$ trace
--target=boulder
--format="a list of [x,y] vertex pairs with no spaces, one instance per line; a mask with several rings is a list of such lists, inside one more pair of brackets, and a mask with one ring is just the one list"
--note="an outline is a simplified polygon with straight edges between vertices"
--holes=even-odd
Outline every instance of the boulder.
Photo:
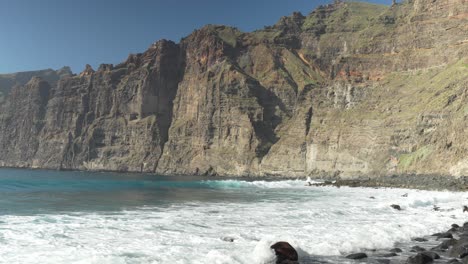
[[422,252],[426,251],[426,249],[419,246],[415,246],[411,247],[410,253],[411,252]]
[[389,264],[392,262],[388,259],[376,259],[377,263],[385,264]]
[[222,237],[221,239],[226,242],[234,242],[235,239],[231,237]]
[[450,239],[454,237],[453,236],[451,233],[445,232],[447,233],[439,233],[437,236],[438,239],[446,238]]
[[277,258],[276,263],[279,264],[293,263],[297,263],[298,259],[298,255],[296,250],[287,242],[278,242],[272,245],[270,248],[274,250]]
[[363,253],[356,253],[348,255],[347,254],[346,258],[351,259],[363,259],[368,257],[367,254]]
[[440,257],[437,253],[429,251],[424,251],[426,252],[421,252],[421,254],[426,255],[432,258],[433,259],[440,259]]
[[452,238],[444,241],[440,244],[432,249],[433,250],[443,252],[447,251],[450,247],[455,245],[457,242],[457,240]]
[[406,262],[408,264],[423,264],[432,263],[434,259],[427,255],[426,254],[418,253],[417,255],[409,257]]
[[414,238],[411,240],[418,242],[424,242],[429,241],[427,239],[423,238]]
[[450,249],[449,254],[450,256],[455,257],[460,257],[466,255],[468,252],[468,241],[464,240],[460,240]]

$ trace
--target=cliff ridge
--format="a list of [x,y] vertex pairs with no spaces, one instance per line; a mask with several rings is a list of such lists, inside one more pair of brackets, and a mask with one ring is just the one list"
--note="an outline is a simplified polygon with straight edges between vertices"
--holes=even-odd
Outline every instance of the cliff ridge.
[[0,77],[0,143],[0,166],[64,169],[151,172],[167,174],[227,175],[240,176],[339,176],[344,178],[364,175],[372,177],[396,174],[433,174],[457,176],[468,175],[468,4],[463,0],[412,0],[392,6],[355,2],[345,2],[321,6],[306,16],[298,13],[282,18],[274,25],[257,31],[246,33],[227,26],[209,25],[195,31],[179,43],[163,40],[156,42],[146,52],[130,55],[126,61],[118,65],[103,64],[96,71],[89,66],[77,76],[63,71],[57,78],[31,77],[26,81],[4,82]]

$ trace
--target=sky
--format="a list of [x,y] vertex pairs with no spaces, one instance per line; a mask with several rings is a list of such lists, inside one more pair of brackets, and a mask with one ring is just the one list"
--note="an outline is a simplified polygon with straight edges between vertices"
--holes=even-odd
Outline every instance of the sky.
[[[81,72],[88,63],[95,68],[102,63],[119,63],[125,60],[130,53],[144,52],[151,44],[160,39],[167,39],[178,42],[196,29],[208,24],[222,24],[236,27],[243,31],[251,31],[275,24],[281,16],[289,15],[296,10],[306,15],[319,5],[329,3],[333,0],[0,0],[0,73],[8,73],[51,68],[56,69],[69,65],[74,72]],[[365,0],[372,3],[390,4],[392,0]]]

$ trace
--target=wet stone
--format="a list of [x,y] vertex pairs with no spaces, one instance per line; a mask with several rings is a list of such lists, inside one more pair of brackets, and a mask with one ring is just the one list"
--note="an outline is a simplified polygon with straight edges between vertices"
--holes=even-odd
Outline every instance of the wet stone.
[[409,264],[423,264],[432,263],[434,259],[427,255],[420,253],[416,254],[418,255],[412,256],[408,258],[406,263]]
[[398,248],[394,248],[388,251],[391,251],[389,252],[397,253],[401,253],[402,251],[402,249]]
[[423,238],[414,238],[411,240],[418,242],[424,242],[429,241],[427,239]]
[[367,254],[363,253],[356,253],[348,255],[347,254],[346,258],[351,259],[363,259],[368,257]]
[[422,247],[418,246],[415,246],[411,247],[410,253],[411,252],[421,252],[426,251],[426,249]]

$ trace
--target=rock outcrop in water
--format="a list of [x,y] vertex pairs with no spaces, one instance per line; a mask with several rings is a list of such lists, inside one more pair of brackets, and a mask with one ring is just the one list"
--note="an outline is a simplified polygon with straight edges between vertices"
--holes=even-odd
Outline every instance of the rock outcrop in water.
[[298,254],[296,250],[287,242],[277,242],[270,247],[275,253],[276,257],[276,263],[279,264],[298,264]]
[[468,175],[468,6],[465,0],[412,0],[392,7],[363,3],[339,3],[320,7],[307,16],[298,13],[282,18],[276,25],[247,34],[226,26],[207,26],[194,32],[178,44],[165,40],[155,43],[144,53],[132,55],[120,65],[101,65],[96,71],[89,66],[79,75],[64,74],[58,79],[34,78],[14,84],[0,81],[2,96],[0,118],[0,166],[92,170],[137,171],[171,174],[228,175],[279,175],[288,176],[321,175],[338,176],[409,174],[435,174],[459,176]]

